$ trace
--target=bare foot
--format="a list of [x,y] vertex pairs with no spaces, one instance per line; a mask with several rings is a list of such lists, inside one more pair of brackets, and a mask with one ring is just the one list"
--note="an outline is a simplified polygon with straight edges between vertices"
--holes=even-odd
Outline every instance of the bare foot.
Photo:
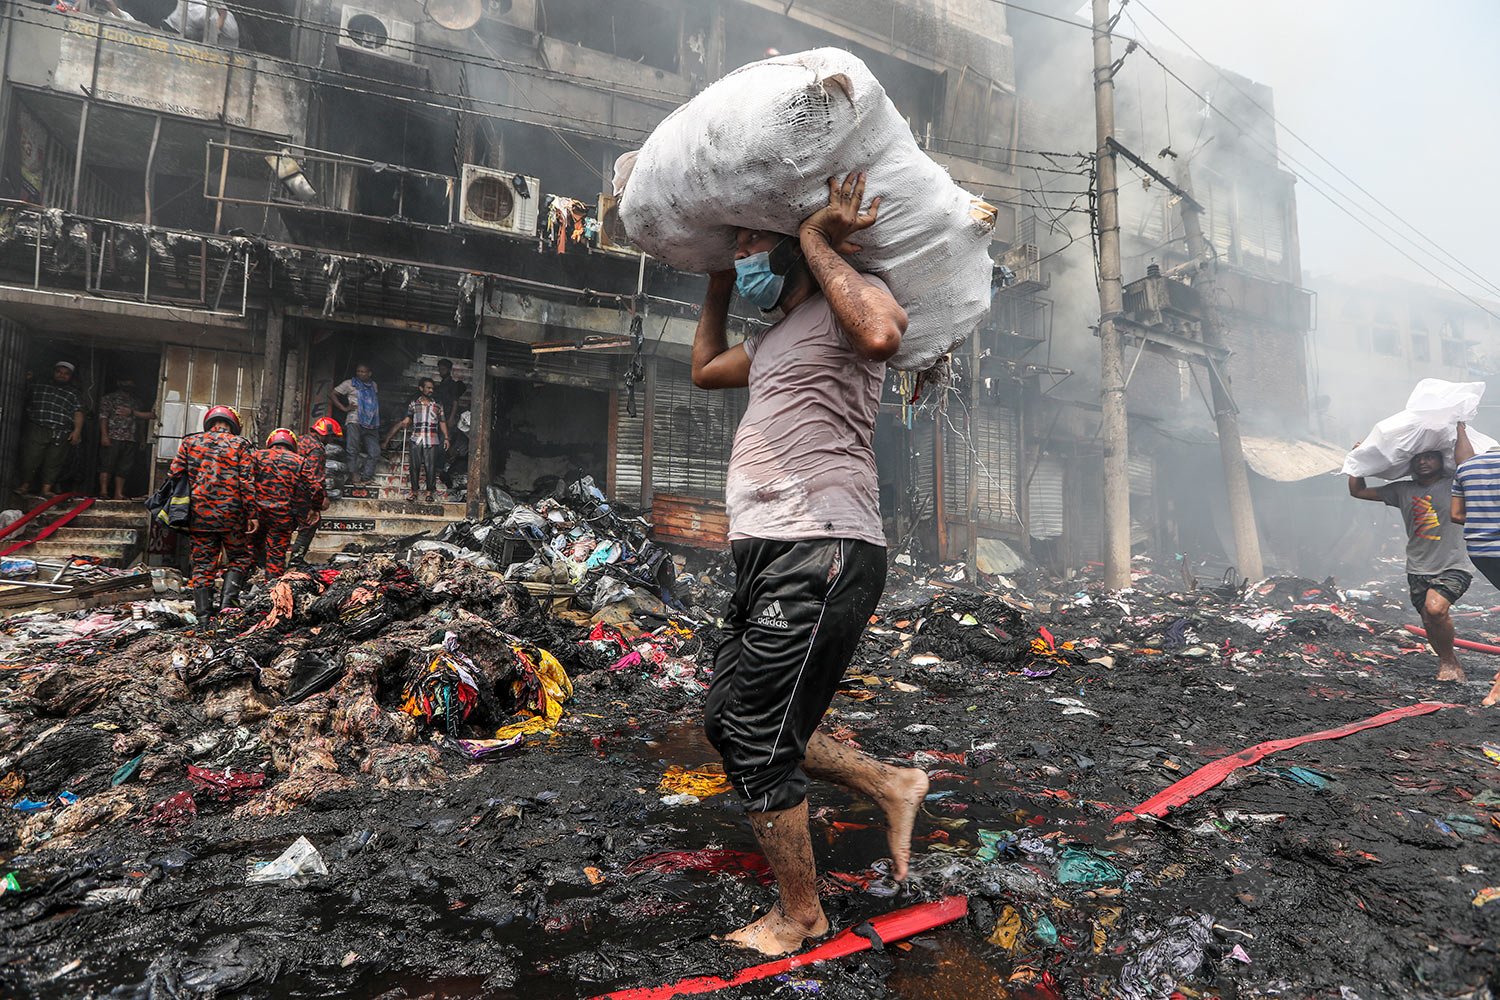
[[745,926],[726,935],[721,939],[736,946],[771,956],[786,954],[798,950],[810,939],[820,937],[828,931],[830,924],[820,908],[816,920],[809,925],[795,920],[785,913],[778,900],[765,915]]
[[1500,676],[1497,676],[1493,685],[1481,704],[1485,707],[1490,707],[1500,703]]
[[1441,663],[1437,678],[1438,682],[1465,682],[1466,677],[1461,665],[1457,661],[1447,664]]
[[901,768],[896,770],[879,802],[886,816],[888,831],[888,841],[893,863],[893,876],[896,881],[904,881],[908,873],[908,865],[911,852],[911,840],[916,815],[928,791],[929,781],[925,772],[916,768]]

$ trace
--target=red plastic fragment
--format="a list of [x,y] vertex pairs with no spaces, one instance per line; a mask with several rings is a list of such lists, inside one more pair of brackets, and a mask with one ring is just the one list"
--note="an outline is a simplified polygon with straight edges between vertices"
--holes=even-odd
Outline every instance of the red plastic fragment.
[[228,769],[221,773],[192,765],[188,765],[187,770],[189,778],[197,790],[209,793],[220,801],[228,801],[238,796],[247,796],[261,790],[265,783],[265,774],[260,772],[238,772]]
[[1171,808],[1179,807],[1220,784],[1234,771],[1256,764],[1267,756],[1311,742],[1339,739],[1362,731],[1383,726],[1406,718],[1429,714],[1443,709],[1463,707],[1448,703],[1423,702],[1381,713],[1375,716],[1340,727],[1301,736],[1263,742],[1207,764],[1153,796],[1133,809],[1120,814],[1114,819],[1115,824],[1133,821],[1143,815],[1162,817]]
[[151,809],[146,821],[148,825],[170,827],[196,820],[197,812],[196,804],[191,793],[185,791],[177,793],[154,805]]
[[625,874],[631,875],[649,871],[668,873],[687,870],[714,873],[725,873],[757,879],[768,885],[773,877],[769,864],[763,855],[725,849],[709,848],[697,851],[666,851],[637,859],[625,868]]

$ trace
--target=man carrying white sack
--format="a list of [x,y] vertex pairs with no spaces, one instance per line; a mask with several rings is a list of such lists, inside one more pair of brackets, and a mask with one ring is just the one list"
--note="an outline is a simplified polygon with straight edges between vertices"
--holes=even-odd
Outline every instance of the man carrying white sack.
[[[816,888],[806,797],[809,775],[833,782],[873,800],[886,815],[894,879],[906,879],[915,814],[929,786],[922,770],[888,766],[817,731],[883,590],[887,566],[872,442],[886,362],[897,350],[908,319],[881,279],[857,273],[840,255],[859,251],[849,238],[875,222],[879,197],[861,214],[865,177],[851,173],[841,183],[830,177],[829,203],[801,223],[797,237],[740,229],[734,269],[712,273],[692,351],[693,381],[704,390],[749,386],[750,400],[735,437],[725,490],[736,579],[705,710],[705,726],[776,877],[780,897],[765,915],[726,936],[731,943],[768,954],[791,952],[830,930]],[[734,291],[764,311],[782,313],[776,325],[730,348],[725,325]]]
[[1384,503],[1401,511],[1407,533],[1406,568],[1411,601],[1421,616],[1428,640],[1439,659],[1438,681],[1464,682],[1465,675],[1453,649],[1454,627],[1449,608],[1465,594],[1472,580],[1464,550],[1463,527],[1452,520],[1451,477],[1445,475],[1443,453],[1429,450],[1411,458],[1409,478],[1370,488],[1361,476],[1348,476],[1349,494],[1355,498]]

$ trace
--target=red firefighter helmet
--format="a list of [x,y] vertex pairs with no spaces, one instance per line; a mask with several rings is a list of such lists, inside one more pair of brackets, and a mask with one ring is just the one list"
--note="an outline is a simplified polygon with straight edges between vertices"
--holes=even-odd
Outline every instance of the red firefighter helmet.
[[215,421],[224,420],[231,424],[232,433],[237,435],[241,433],[242,423],[239,415],[234,408],[226,405],[216,405],[206,412],[203,419],[203,428],[206,432]]
[[325,438],[342,436],[343,432],[341,427],[337,421],[330,417],[324,416],[314,421],[311,427],[313,432]]
[[277,428],[271,432],[267,439],[267,448],[279,445],[294,449],[296,448],[297,440],[295,433],[287,428]]

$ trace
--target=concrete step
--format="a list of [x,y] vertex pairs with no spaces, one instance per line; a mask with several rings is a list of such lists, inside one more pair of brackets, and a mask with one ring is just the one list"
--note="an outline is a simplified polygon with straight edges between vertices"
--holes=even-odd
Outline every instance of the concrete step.
[[56,532],[51,538],[59,540],[66,540],[78,545],[117,544],[136,544],[141,540],[142,530],[129,528],[97,527],[88,526],[77,527],[75,521]]
[[77,556],[86,556],[98,558],[113,566],[122,566],[137,555],[139,547],[136,542],[87,542],[67,538],[61,535],[33,543],[15,554],[20,558],[64,560]]

